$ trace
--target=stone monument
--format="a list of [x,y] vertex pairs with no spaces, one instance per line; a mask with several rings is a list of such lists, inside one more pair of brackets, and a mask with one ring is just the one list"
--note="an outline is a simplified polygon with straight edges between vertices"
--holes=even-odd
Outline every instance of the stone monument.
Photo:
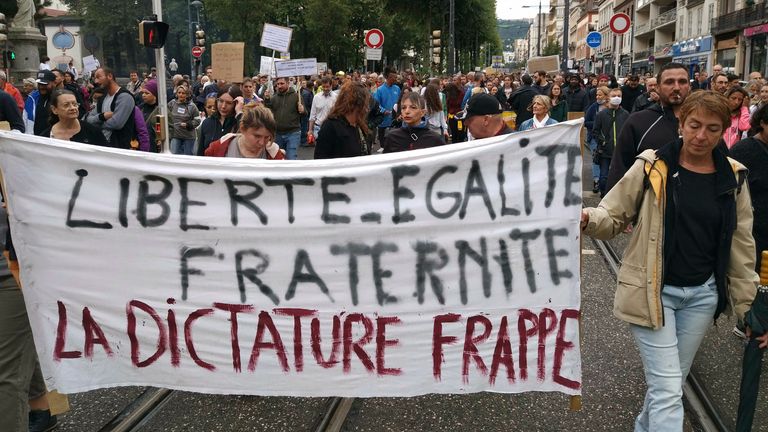
[[14,84],[19,85],[24,78],[36,76],[40,62],[39,51],[41,48],[45,48],[47,39],[35,26],[34,17],[37,7],[35,0],[17,0],[18,10],[12,21],[8,33],[8,38],[9,44],[13,49],[16,54],[16,58],[10,71]]

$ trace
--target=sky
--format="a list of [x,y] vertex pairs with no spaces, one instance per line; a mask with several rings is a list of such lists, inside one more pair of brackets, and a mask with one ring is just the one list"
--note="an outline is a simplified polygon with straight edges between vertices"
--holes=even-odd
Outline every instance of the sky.
[[[510,19],[533,18],[535,17],[538,11],[539,2],[536,0],[496,0],[496,10],[497,18],[502,19]],[[548,6],[549,2],[545,0],[541,2],[543,10]],[[520,6],[533,6],[524,8]]]

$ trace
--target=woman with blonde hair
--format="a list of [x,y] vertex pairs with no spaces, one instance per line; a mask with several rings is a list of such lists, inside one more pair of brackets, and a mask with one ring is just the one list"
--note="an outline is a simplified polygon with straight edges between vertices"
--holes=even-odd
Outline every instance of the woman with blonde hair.
[[551,101],[548,96],[540,95],[536,95],[533,97],[532,104],[527,109],[533,113],[533,118],[523,121],[517,131],[522,131],[544,127],[558,123],[557,121],[548,116],[551,108]]
[[314,154],[314,159],[321,159],[362,156],[370,154],[370,149],[367,143],[366,137],[369,132],[367,120],[369,112],[369,101],[371,94],[368,88],[361,82],[347,81],[341,88],[331,111],[322,125],[317,137]]
[[[721,94],[709,91],[690,93],[679,109],[679,128],[682,136],[656,150],[646,150],[639,155],[624,176],[606,195],[597,207],[582,209],[581,228],[585,234],[598,239],[608,240],[623,232],[630,223],[634,224],[632,236],[623,256],[613,310],[618,318],[628,323],[643,362],[647,387],[644,405],[635,423],[635,431],[683,431],[682,388],[696,353],[708,330],[723,312],[733,312],[742,320],[755,297],[758,279],[755,270],[755,243],[752,233],[753,215],[749,189],[745,183],[747,169],[741,163],[729,158],[717,146],[731,120],[728,100]],[[768,347],[768,333],[758,338],[761,347]]]

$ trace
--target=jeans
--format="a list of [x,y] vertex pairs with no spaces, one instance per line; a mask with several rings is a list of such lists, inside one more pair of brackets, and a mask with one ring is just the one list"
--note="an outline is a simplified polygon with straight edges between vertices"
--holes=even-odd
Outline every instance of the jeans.
[[296,131],[284,133],[278,133],[275,138],[275,143],[279,145],[280,148],[286,150],[286,159],[291,160],[297,160],[297,150],[299,146],[300,140],[301,130],[296,130]]
[[193,148],[195,143],[195,139],[186,139],[172,138],[170,143],[171,145],[171,150],[173,154],[193,155]]
[[602,197],[606,194],[607,179],[610,165],[611,161],[611,158],[605,157],[601,157],[599,167],[599,186],[600,196]]
[[303,114],[300,118],[300,128],[301,126],[300,133],[301,133],[300,138],[300,142],[301,146],[305,146],[307,145],[307,141],[308,123],[309,115],[307,114]]
[[[592,163],[592,176],[594,181],[598,181],[600,176],[600,166],[597,164]],[[593,155],[596,150],[597,150],[598,142],[594,139],[592,139],[588,141],[589,148]]]
[[643,408],[635,423],[635,432],[661,432],[672,431],[679,432],[683,430],[683,417],[682,388],[700,344],[713,321],[718,298],[714,274],[702,286],[684,287],[665,285],[661,295],[663,304],[665,325],[659,330],[633,325],[629,325],[639,349],[644,367],[647,390]]

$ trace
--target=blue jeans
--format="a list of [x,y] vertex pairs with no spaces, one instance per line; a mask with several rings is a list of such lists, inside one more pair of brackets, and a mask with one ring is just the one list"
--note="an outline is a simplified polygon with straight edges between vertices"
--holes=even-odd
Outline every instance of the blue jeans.
[[170,143],[171,145],[171,150],[173,154],[193,155],[193,148],[195,143],[195,139],[186,139],[172,138]]
[[635,432],[652,432],[682,431],[684,413],[682,399],[682,388],[700,344],[713,321],[718,298],[714,275],[702,285],[690,287],[664,286],[662,296],[665,324],[660,330],[634,325],[629,325],[639,349],[644,367],[647,390],[643,408],[635,423]]
[[301,130],[296,130],[296,131],[285,133],[278,133],[275,138],[275,143],[277,143],[282,150],[283,148],[286,152],[286,159],[291,160],[297,160],[297,150],[299,146],[300,140]]
[[[592,171],[593,181],[598,181],[600,176],[600,166],[597,164],[592,163]],[[596,150],[598,145],[596,139],[592,139],[588,141],[589,147],[593,155]]]
[[300,142],[302,146],[306,146],[307,144],[307,140],[308,124],[309,114],[305,114],[300,116],[300,128],[301,126],[300,134],[301,132],[300,138]]
[[601,157],[599,167],[599,190],[602,198],[605,194],[608,174],[611,161],[611,158]]

